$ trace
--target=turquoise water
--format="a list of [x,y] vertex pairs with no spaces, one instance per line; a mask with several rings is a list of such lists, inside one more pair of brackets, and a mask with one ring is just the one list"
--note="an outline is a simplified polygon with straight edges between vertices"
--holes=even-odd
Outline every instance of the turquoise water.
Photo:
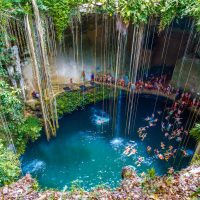
[[[162,115],[158,115],[157,111],[163,110],[167,104],[172,103],[163,98],[159,98],[156,104],[155,115],[159,120],[156,126],[149,129],[147,137],[143,142],[138,136],[137,131],[139,127],[146,126],[147,122],[144,120],[147,116],[151,116],[155,106],[156,96],[141,95],[138,100],[137,112],[134,108],[135,117],[133,114],[130,129],[130,135],[125,134],[126,127],[127,105],[127,97],[123,94],[114,105],[113,99],[87,106],[84,110],[80,110],[65,116],[59,121],[60,127],[57,133],[57,137],[48,142],[46,141],[45,136],[41,137],[37,142],[29,144],[26,152],[22,157],[22,168],[24,173],[30,173],[37,178],[42,187],[63,189],[65,186],[70,187],[74,181],[86,189],[90,189],[95,186],[103,184],[112,187],[117,187],[121,179],[121,171],[124,166],[131,165],[139,173],[146,172],[149,168],[154,167],[159,175],[166,173],[167,169],[172,165],[179,168],[185,167],[190,160],[193,152],[194,142],[190,141],[187,149],[190,155],[183,158],[178,156],[176,160],[173,159],[168,162],[157,159],[154,153],[148,154],[146,149],[149,144],[153,149],[156,148],[160,149],[160,142],[163,141],[167,146],[172,145],[178,147],[178,143],[174,140],[169,141],[164,136],[161,130],[161,123]],[[122,153],[128,145],[133,146],[137,151],[136,155],[127,156]],[[144,157],[144,162],[139,166],[135,163],[139,156]],[[114,114],[114,106],[115,104],[118,111]],[[184,116],[189,116],[187,111]]]

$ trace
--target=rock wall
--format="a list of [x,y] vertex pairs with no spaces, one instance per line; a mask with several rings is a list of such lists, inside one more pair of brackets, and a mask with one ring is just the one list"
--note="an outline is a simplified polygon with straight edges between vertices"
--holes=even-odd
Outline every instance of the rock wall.
[[198,93],[200,93],[200,59],[196,58],[186,57],[183,58],[178,60],[178,61],[174,69],[173,75],[172,77],[171,84],[175,86],[176,87],[181,87],[186,89],[187,90],[193,90]]
[[187,32],[183,32],[183,30],[175,29],[173,30],[166,30],[162,32],[158,35],[156,35],[154,42],[154,46],[152,55],[151,66],[160,66],[164,65],[169,66],[175,66],[177,61],[177,59],[179,59],[183,57],[189,35],[189,33]]

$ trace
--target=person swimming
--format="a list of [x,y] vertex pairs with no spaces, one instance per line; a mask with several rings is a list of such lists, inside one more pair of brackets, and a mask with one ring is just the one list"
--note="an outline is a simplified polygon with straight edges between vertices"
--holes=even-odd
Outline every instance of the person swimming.
[[149,146],[147,148],[147,152],[150,153],[152,148]]
[[165,131],[165,123],[163,121],[161,124],[161,130],[164,131]]
[[144,119],[146,121],[150,121],[151,119],[149,116]]
[[158,122],[158,118],[154,119],[156,120],[153,120],[154,123]]
[[148,133],[143,133],[145,134],[141,135],[141,139],[142,141],[146,138],[147,134]]
[[169,133],[167,131],[165,134],[165,137],[168,137],[169,135]]
[[150,122],[149,125],[151,127],[155,126],[157,125]]
[[170,131],[172,126],[172,124],[170,122],[167,127],[167,131]]
[[134,147],[134,149],[132,149],[129,155],[128,156],[128,157],[137,153],[137,151]]
[[160,160],[164,160],[164,156],[162,154],[158,154],[158,157]]
[[144,157],[140,157],[140,155],[138,159],[135,163],[137,166],[141,166],[141,164],[144,160]]
[[170,145],[169,148],[170,152],[171,151],[173,150],[173,146]]
[[157,111],[158,115],[161,115],[162,113],[162,111]]
[[130,153],[131,147],[132,146],[127,146],[123,153],[123,154],[128,155],[129,151]]
[[179,142],[183,141],[182,140],[182,138],[181,137],[177,137],[176,141]]
[[181,150],[184,157],[188,156],[187,152],[185,152],[187,151],[183,149]]
[[154,153],[157,154],[159,154],[159,150],[158,149],[154,149]]
[[162,149],[165,149],[165,145],[162,141],[161,144],[162,145],[160,145]]
[[169,174],[173,174],[174,172],[174,171],[173,167],[169,167],[171,168],[168,168],[168,172]]

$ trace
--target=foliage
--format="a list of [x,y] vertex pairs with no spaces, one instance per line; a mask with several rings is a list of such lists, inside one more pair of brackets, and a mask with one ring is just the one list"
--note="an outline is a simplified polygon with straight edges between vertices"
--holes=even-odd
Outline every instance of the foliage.
[[191,198],[196,198],[197,200],[200,194],[200,186],[191,196]]
[[149,170],[148,168],[147,175],[150,179],[154,179],[156,175],[156,172],[154,168],[150,168]]
[[24,104],[22,103],[22,99],[20,98],[21,92],[20,90],[12,87],[8,84],[8,82],[5,70],[1,67],[0,66],[1,71],[4,75],[0,81],[0,110],[1,116],[5,117],[5,121],[10,123],[6,123],[6,127],[2,122],[0,125],[1,136],[1,139],[6,133],[10,132],[19,153],[23,153],[27,144],[28,140],[32,140],[32,141],[36,140],[39,136],[40,135],[41,125],[38,119],[34,117],[25,117],[24,114]]
[[78,1],[60,0],[44,0],[44,5],[46,5],[47,6],[50,13],[50,14],[53,18],[57,33],[57,37],[60,39],[64,30],[69,24],[70,20],[70,16],[74,11],[77,7],[78,5]]
[[199,154],[195,154],[192,159],[191,164],[193,165],[200,166],[200,155]]
[[196,126],[190,130],[190,135],[198,142],[200,142],[200,124],[198,123],[194,125]]
[[160,17],[160,22],[159,26],[161,31],[163,29],[171,23],[173,19],[177,18],[181,18],[185,16],[193,17],[196,21],[197,27],[200,27],[200,0],[139,0],[122,0],[118,1],[118,5],[117,6],[116,1],[112,0],[108,2],[104,0],[98,1],[103,5],[100,7],[93,7],[93,2],[89,0],[60,0],[62,1],[54,0],[44,0],[44,3],[49,10],[51,14],[49,14],[53,17],[59,39],[62,37],[62,34],[65,29],[70,23],[71,18],[78,15],[80,6],[85,4],[89,7],[88,12],[97,12],[106,13],[109,15],[113,15],[114,13],[120,15],[123,20],[128,23],[129,22],[136,24],[142,24],[148,22],[149,17]]
[[38,119],[39,118],[37,118],[33,116],[28,116],[30,117],[25,118],[25,120],[23,124],[21,125],[20,130],[23,134],[24,132],[24,137],[28,138],[26,139],[29,140],[29,138],[32,142],[36,140],[40,137],[40,132],[42,129],[42,125]]
[[[197,28],[200,29],[200,0],[122,0],[118,1],[112,0],[107,1],[105,0],[99,0],[102,6],[95,6],[95,2],[91,0],[37,0],[37,3],[40,10],[41,14],[47,15],[53,18],[54,23],[58,39],[61,39],[64,31],[70,24],[72,18],[75,17],[80,16],[80,7],[84,5],[85,11],[83,14],[94,12],[99,13],[106,13],[110,15],[116,14],[121,16],[124,21],[136,24],[140,24],[147,23],[149,17],[159,17],[160,19],[159,26],[161,31],[163,29],[171,23],[173,19],[177,18],[181,18],[185,16],[191,17],[195,19]],[[1,26],[5,25],[7,20],[6,19],[10,17],[20,17],[27,13],[32,14],[32,6],[30,0],[0,0],[0,18]]]
[[3,184],[8,184],[14,181],[19,177],[20,173],[20,162],[17,155],[11,150],[7,148],[3,145],[2,140],[0,140],[0,186],[5,185]]
[[148,21],[148,17],[152,15],[157,9],[158,5],[156,1],[138,0],[132,1],[122,0],[120,1],[119,2],[119,9],[120,14],[124,20],[128,22],[130,21],[136,24],[145,23]]
[[84,106],[88,105],[88,104],[97,102],[110,97],[111,93],[111,89],[107,88],[99,87],[101,88],[95,88],[91,90],[84,93],[83,93],[80,91],[75,91],[64,93],[58,96],[57,99],[57,110],[58,114],[60,117],[65,114],[70,113],[81,108],[84,108]]

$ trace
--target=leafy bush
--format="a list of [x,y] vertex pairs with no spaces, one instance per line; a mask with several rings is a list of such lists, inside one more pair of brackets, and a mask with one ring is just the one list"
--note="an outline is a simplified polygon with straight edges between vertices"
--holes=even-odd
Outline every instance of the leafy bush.
[[0,140],[0,186],[5,185],[3,184],[8,184],[14,181],[19,177],[20,173],[20,162],[17,155],[11,150],[7,148],[3,145],[2,140]]
[[195,127],[190,130],[190,135],[198,142],[200,142],[200,124],[196,123],[198,124],[195,124]]
[[[89,0],[37,0],[37,3],[40,10],[40,15],[47,15],[52,17],[55,26],[57,39],[61,39],[62,38],[64,30],[69,27],[71,21],[73,17],[78,19],[80,15],[80,6],[86,4],[90,8],[86,12],[90,13],[94,12],[99,13],[106,13],[110,16],[114,14],[118,15],[126,22],[137,24],[144,24],[148,22],[149,17],[159,17],[159,24],[160,30],[162,30],[171,23],[173,19],[177,18],[181,18],[186,16],[191,17],[195,19],[197,28],[200,29],[200,0],[133,0],[122,0],[118,1],[112,0],[107,1],[103,0],[99,0],[101,6],[94,7],[95,1]],[[2,0],[0,3],[0,14],[1,12],[0,20],[1,24],[5,26],[8,22],[8,18],[16,17],[23,17],[24,14],[28,13],[32,14],[32,6],[31,1],[25,0],[19,0],[15,1],[11,0]],[[9,13],[10,15],[6,14]]]
[[109,98],[112,94],[112,90],[108,88],[105,88],[101,87],[99,88],[95,88],[91,90],[84,93],[83,93],[80,91],[75,91],[64,93],[58,96],[57,99],[57,110],[59,117],[60,117],[65,114],[70,113],[81,108],[83,108],[87,105],[93,103]]
[[150,168],[149,170],[148,168],[147,175],[149,178],[150,179],[154,179],[156,175],[156,172],[154,168]]
[[33,141],[37,139],[39,137],[42,126],[38,119],[34,117],[30,117],[32,116],[26,118],[24,115],[24,108],[25,110],[24,104],[20,96],[21,95],[21,91],[9,85],[7,78],[6,72],[4,71],[2,67],[0,67],[0,71],[1,71],[3,76],[1,77],[0,84],[0,109],[1,119],[4,118],[4,124],[3,121],[0,124],[0,129],[1,133],[0,137],[3,138],[3,135],[7,134],[8,130],[10,132],[13,139],[14,143],[17,147],[18,153],[22,153],[25,151],[26,145],[29,140]]
[[42,129],[42,125],[38,118],[37,118],[33,116],[28,116],[30,117],[27,117],[22,125],[21,124],[20,131],[24,133],[24,135],[29,141],[29,138],[32,142],[38,139],[40,136],[41,135],[40,132]]

